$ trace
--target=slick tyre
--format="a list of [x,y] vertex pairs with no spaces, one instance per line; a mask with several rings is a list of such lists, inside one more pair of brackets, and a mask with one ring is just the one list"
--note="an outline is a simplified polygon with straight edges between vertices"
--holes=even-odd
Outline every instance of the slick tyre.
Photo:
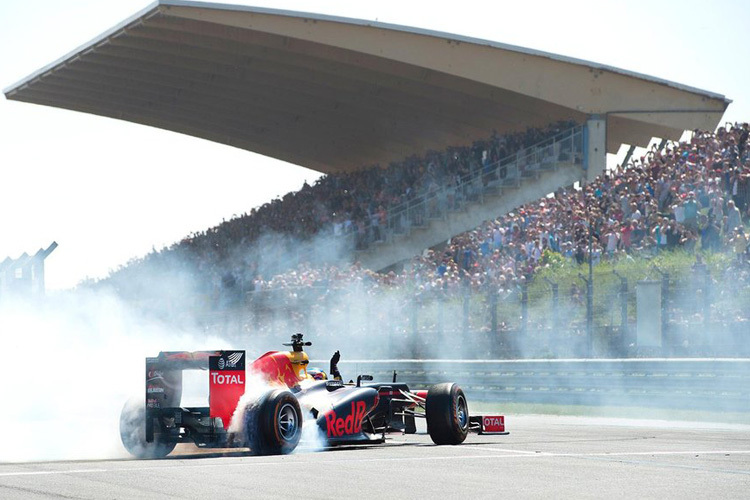
[[122,443],[126,450],[136,458],[145,459],[162,458],[167,456],[175,447],[177,443],[171,443],[159,442],[159,434],[155,434],[154,441],[150,443],[146,442],[145,401],[141,398],[132,398],[126,402],[121,412],[120,421],[120,435]]
[[469,416],[466,398],[461,388],[456,383],[443,383],[432,386],[429,390],[426,398],[425,409],[428,431],[433,442],[438,445],[456,445],[462,443],[467,437],[469,426]]
[[302,415],[298,399],[289,391],[280,389],[271,391],[265,394],[254,404],[248,405],[244,415],[244,433],[247,445],[255,455],[275,455],[291,453],[296,447],[300,440],[302,429]]

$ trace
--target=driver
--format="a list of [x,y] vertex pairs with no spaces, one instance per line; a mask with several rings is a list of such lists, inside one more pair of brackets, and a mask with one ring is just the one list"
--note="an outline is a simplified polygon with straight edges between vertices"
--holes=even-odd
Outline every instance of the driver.
[[[329,379],[338,380],[343,380],[337,366],[341,356],[338,350],[333,355],[330,362],[330,369],[328,377],[325,372],[316,368],[305,368],[305,374],[310,378],[316,380],[325,380]],[[306,366],[308,362],[307,356],[303,350],[303,346],[311,346],[312,342],[304,342],[302,333],[292,334],[291,342],[282,345],[293,347],[292,355],[300,358],[298,362]]]
[[[337,365],[340,358],[340,352],[336,351],[331,359],[330,366],[330,379],[337,380],[342,380],[341,375],[338,369]],[[307,369],[307,376],[314,380],[328,380],[329,378],[326,372],[316,367],[312,367]]]
[[325,372],[322,370],[318,368],[308,368],[307,371],[307,375],[314,380],[327,380],[327,376]]

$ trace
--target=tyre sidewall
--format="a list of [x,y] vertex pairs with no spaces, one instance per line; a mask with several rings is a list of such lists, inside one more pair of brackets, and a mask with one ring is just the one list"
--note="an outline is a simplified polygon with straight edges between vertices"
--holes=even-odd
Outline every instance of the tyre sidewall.
[[[256,403],[249,405],[245,412],[245,419],[244,428],[246,444],[254,454],[261,455],[286,454],[294,450],[298,443],[301,435],[302,415],[299,403],[294,395],[287,390],[274,390],[266,393]],[[293,408],[297,424],[296,433],[288,439],[284,437],[279,425],[279,413],[287,404]]]
[[[300,405],[296,398],[288,391],[277,391],[279,392],[268,400],[267,406],[269,406],[268,411],[264,412],[267,419],[267,425],[269,440],[269,444],[281,454],[287,454],[295,449],[299,441],[301,434],[302,415]],[[290,407],[293,411],[296,424],[294,435],[290,436],[284,436],[280,427],[279,416],[282,409],[289,409]]]
[[120,421],[120,435],[122,444],[129,453],[137,458],[143,459],[162,458],[168,455],[175,447],[177,443],[159,442],[159,433],[155,433],[153,443],[146,442],[145,422],[146,414],[144,401],[139,398],[133,398],[125,403],[121,412]]
[[[462,443],[468,434],[468,405],[465,395],[460,387],[454,383],[442,383],[429,388],[426,404],[426,414],[429,434],[434,442],[439,445],[448,444],[454,445]],[[464,402],[465,421],[462,426],[459,417],[457,407],[460,400]]]

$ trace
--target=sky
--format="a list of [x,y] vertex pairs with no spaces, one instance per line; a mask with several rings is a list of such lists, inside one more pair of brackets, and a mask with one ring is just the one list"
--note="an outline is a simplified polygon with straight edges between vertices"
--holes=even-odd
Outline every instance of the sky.
[[[47,290],[65,290],[88,278],[101,278],[131,260],[227,220],[316,179],[320,173],[234,148],[167,131],[93,115],[0,99],[0,260],[33,253],[55,241],[60,245],[46,260]],[[745,34],[750,23],[750,3],[741,0],[697,1],[527,1],[390,1],[366,2],[311,0],[250,1],[221,2],[327,14],[418,27],[476,37],[606,64],[722,94],[733,100],[725,115],[725,121],[750,121],[750,49]],[[3,0],[0,4],[0,88],[6,88],[104,32],[150,4],[148,0]]]

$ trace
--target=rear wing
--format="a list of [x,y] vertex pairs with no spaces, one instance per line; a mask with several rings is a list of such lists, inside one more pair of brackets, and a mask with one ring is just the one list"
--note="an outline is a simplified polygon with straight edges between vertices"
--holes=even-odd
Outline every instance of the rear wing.
[[158,365],[158,369],[165,370],[204,370],[208,369],[209,361],[209,356],[221,356],[226,351],[218,350],[216,351],[167,351],[160,352],[158,356],[146,358],[147,365]]
[[209,370],[209,404],[211,417],[220,417],[225,428],[229,425],[230,419],[240,397],[244,394],[245,384],[245,351],[218,351],[194,351],[160,352],[158,357],[146,357],[145,398],[147,417],[147,441],[151,436],[152,418],[157,416],[161,409],[181,407],[183,370]]
[[146,410],[180,406],[182,391],[182,370],[207,370],[210,356],[221,355],[224,351],[198,351],[194,352],[182,351],[175,352],[160,352],[158,357],[146,357],[146,375],[145,379],[146,391]]

